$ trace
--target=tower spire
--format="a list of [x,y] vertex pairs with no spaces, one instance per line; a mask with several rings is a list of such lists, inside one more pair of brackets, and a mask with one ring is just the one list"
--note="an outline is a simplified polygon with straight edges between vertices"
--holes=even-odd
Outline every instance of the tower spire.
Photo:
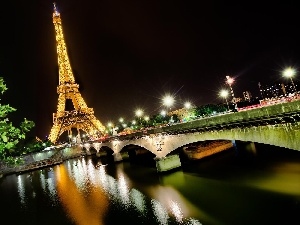
[[56,2],[53,2],[54,10],[54,12],[57,16],[59,14],[56,6]]
[[59,73],[59,84],[62,84],[62,82],[73,83],[75,83],[74,75],[73,74],[67,52],[66,44],[65,44],[63,31],[62,26],[62,21],[60,15],[60,14],[57,10],[56,3],[52,3],[54,4],[53,21],[56,33],[56,43],[58,59]]
[[[67,130],[70,135],[72,132],[71,128],[75,128],[79,131],[82,130],[91,136],[99,136],[103,135],[105,128],[98,119],[94,116],[93,108],[88,108],[86,104],[79,91],[79,86],[76,82],[72,71],[63,34],[62,23],[60,16],[55,3],[54,2],[53,23],[55,28],[56,38],[56,43],[58,60],[59,74],[59,84],[57,88],[58,97],[57,112],[53,114],[53,125],[50,132],[49,139],[51,142],[55,143],[61,134]],[[70,111],[66,111],[65,107],[67,98],[72,101],[75,110]]]

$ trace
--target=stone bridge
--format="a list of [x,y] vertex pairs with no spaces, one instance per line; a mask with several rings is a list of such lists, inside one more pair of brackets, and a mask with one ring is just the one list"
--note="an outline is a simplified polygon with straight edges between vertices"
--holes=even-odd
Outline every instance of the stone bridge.
[[114,153],[115,161],[122,160],[121,152],[123,148],[129,145],[139,146],[146,149],[156,155],[157,161],[162,160],[166,160],[168,154],[180,147],[196,142],[210,140],[225,140],[263,143],[287,148],[300,151],[300,101],[292,101],[294,102],[285,103],[253,109],[251,110],[233,113],[198,119],[191,122],[183,123],[154,129],[123,136],[114,136],[103,142],[98,142],[86,143],[83,147],[87,150],[93,148],[98,152],[105,146],[110,148]]

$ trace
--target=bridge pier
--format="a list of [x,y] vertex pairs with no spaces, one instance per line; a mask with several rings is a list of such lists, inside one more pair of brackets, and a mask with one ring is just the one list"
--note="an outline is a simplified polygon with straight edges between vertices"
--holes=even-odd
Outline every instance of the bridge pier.
[[157,172],[164,172],[177,168],[181,167],[181,162],[179,156],[180,155],[171,155],[161,158],[156,158],[156,166]]
[[114,160],[115,162],[122,161],[123,160],[121,154],[122,153],[113,153]]
[[92,154],[89,149],[86,149],[86,155],[91,156]]

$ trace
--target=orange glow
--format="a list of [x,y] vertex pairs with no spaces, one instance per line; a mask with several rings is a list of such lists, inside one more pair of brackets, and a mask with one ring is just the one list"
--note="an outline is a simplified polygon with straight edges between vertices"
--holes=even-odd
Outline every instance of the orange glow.
[[[79,91],[79,85],[75,83],[75,79],[72,70],[68,55],[63,33],[62,22],[60,15],[55,4],[54,3],[53,21],[56,37],[56,44],[58,60],[59,76],[59,85],[57,88],[58,97],[57,112],[53,114],[53,125],[49,135],[49,139],[52,143],[56,142],[60,135],[66,131],[70,132],[72,128],[76,128],[82,130],[86,133],[91,136],[99,136],[104,134],[105,128],[99,120],[95,117],[93,108],[88,108],[86,103]],[[73,105],[76,110],[70,111],[65,111],[66,101],[68,99],[72,100]]]
[[[56,171],[57,181],[57,192],[61,202],[68,214],[74,222],[78,225],[87,225],[85,224],[94,225],[100,225],[104,224],[104,215],[108,208],[108,200],[104,192],[101,188],[97,187],[92,187],[88,197],[84,197],[77,187],[74,181],[70,178],[64,165],[60,165]],[[91,198],[88,200],[84,199],[86,198]]]

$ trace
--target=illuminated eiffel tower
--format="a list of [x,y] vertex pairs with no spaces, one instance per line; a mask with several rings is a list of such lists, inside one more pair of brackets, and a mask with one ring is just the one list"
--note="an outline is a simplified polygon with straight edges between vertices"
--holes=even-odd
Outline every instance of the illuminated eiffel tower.
[[[68,132],[68,136],[72,135],[72,128],[77,129],[78,133],[77,137],[80,141],[80,130],[84,131],[87,135],[95,137],[99,137],[103,135],[105,128],[99,120],[94,116],[94,112],[93,108],[88,108],[84,100],[79,91],[79,85],[75,81],[74,77],[69,60],[63,34],[62,26],[62,22],[58,11],[55,2],[54,4],[53,21],[55,29],[56,35],[56,42],[58,59],[59,75],[59,84],[57,88],[58,97],[57,112],[53,114],[53,125],[50,132],[49,136],[49,140],[54,144],[62,134],[66,131]],[[69,111],[65,111],[66,103],[67,98],[71,100],[75,110]]]

